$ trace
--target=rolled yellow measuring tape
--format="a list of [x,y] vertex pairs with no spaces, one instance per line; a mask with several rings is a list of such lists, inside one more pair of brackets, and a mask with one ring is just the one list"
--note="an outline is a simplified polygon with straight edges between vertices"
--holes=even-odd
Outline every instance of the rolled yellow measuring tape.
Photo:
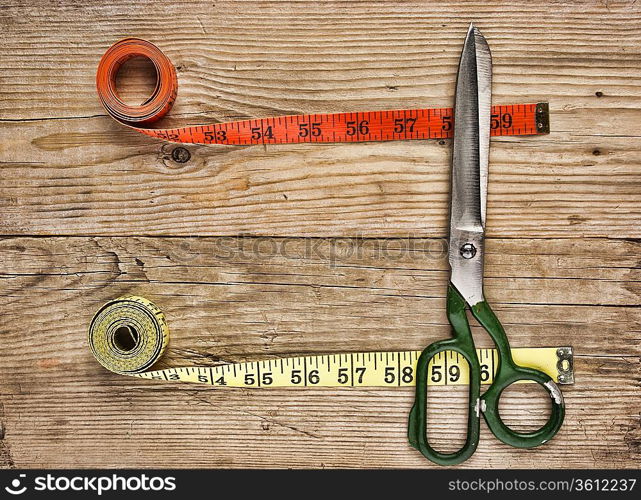
[[[148,379],[199,383],[222,387],[264,388],[271,387],[394,387],[415,385],[414,374],[420,351],[345,353],[275,359],[217,365],[208,367],[180,367],[148,371],[162,355],[169,340],[169,330],[163,312],[151,301],[138,296],[126,296],[108,302],[96,313],[89,327],[89,345],[98,362],[112,372]],[[546,347],[542,348],[516,348],[511,350],[516,363],[544,371],[560,384],[574,383],[573,368],[573,353],[571,347]],[[428,366],[428,385],[464,385],[469,383],[469,370],[467,362],[457,352],[440,352]],[[495,348],[476,349],[481,366],[481,380],[484,385],[492,383],[498,357]]]

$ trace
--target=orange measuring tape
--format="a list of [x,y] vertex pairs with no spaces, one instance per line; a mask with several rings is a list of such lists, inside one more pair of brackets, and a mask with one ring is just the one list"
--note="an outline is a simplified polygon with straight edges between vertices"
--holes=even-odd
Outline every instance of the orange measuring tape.
[[[238,145],[353,142],[451,138],[453,131],[453,108],[438,108],[282,116],[168,129],[154,129],[147,126],[164,117],[171,108],[177,96],[178,84],[176,71],[172,63],[163,52],[150,42],[135,38],[127,38],[116,43],[107,50],[99,64],[96,79],[98,95],[104,107],[113,118],[143,134],[160,139],[180,143]],[[512,136],[549,134],[549,111],[547,103],[492,106],[491,119],[491,136]],[[116,88],[116,77],[121,66],[132,57],[144,57],[152,61],[158,74],[155,90],[145,102],[138,106],[127,105],[119,98]]]

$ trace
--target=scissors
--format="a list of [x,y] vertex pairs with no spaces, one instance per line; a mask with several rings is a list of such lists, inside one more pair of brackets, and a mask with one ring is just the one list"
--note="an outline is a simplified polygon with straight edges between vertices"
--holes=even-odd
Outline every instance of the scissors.
[[[491,431],[503,443],[519,448],[531,448],[545,443],[556,434],[563,422],[565,409],[562,393],[550,376],[538,370],[517,365],[512,358],[509,343],[503,327],[484,298],[483,289],[483,264],[490,135],[491,84],[492,65],[490,50],[485,38],[472,23],[466,37],[459,65],[456,89],[451,184],[449,259],[451,270],[446,302],[447,317],[452,327],[453,338],[433,343],[424,350],[418,360],[416,375],[416,398],[409,417],[408,437],[411,445],[417,449],[428,459],[440,465],[452,465],[464,462],[475,452],[479,441],[481,413]],[[466,359],[470,372],[468,424],[465,444],[457,451],[450,453],[439,452],[430,445],[427,438],[427,374],[429,361],[441,351],[455,351]],[[521,380],[534,381],[544,387],[552,400],[552,411],[547,423],[534,432],[516,432],[503,423],[499,411],[499,400],[503,391],[512,384]],[[481,371],[466,312],[467,308],[492,338],[498,351],[498,364],[493,382],[484,393],[480,394]]]

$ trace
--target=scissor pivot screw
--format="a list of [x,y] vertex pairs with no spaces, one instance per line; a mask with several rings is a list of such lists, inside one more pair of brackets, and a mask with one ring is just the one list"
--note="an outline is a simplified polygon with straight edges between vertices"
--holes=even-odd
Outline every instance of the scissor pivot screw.
[[476,247],[473,244],[469,243],[465,243],[460,249],[460,253],[463,258],[466,259],[470,259],[474,257],[476,255],[477,251]]

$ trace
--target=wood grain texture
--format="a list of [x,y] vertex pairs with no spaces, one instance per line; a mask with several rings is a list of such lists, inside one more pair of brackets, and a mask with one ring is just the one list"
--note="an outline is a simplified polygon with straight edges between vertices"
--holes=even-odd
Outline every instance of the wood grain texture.
[[[170,347],[160,366],[200,365],[316,353],[416,349],[449,334],[443,305],[447,263],[443,255],[433,251],[438,240],[414,240],[412,250],[406,240],[321,240],[314,249],[306,239],[230,238],[12,238],[2,240],[4,299],[0,351],[7,465],[26,466],[214,466],[409,467],[429,465],[404,442],[407,412],[412,400],[412,389],[215,390],[196,386],[151,383],[107,373],[94,361],[85,342],[85,331],[94,311],[113,296],[131,293],[152,297],[166,312],[171,332]],[[515,451],[484,435],[479,451],[465,466],[537,467],[540,460],[553,467],[620,467],[638,464],[640,453],[639,413],[639,294],[638,243],[618,240],[510,239],[488,241],[487,293],[515,346],[574,345],[576,352],[576,385],[563,387],[569,411],[560,435],[538,451]],[[455,398],[441,392],[432,406],[440,412],[438,436],[442,442],[461,435],[464,423],[451,417],[464,409],[460,390]],[[512,395],[504,414],[518,425],[545,417],[547,398],[530,399],[523,388]],[[476,335],[480,346],[492,345],[484,335]]]
[[[172,145],[140,136],[107,118],[95,95],[94,80],[96,64],[108,46],[123,36],[139,36],[157,43],[177,66],[180,90],[167,124],[193,124],[283,114],[451,106],[458,57],[467,24],[474,19],[488,39],[494,56],[494,103],[550,101],[552,133],[546,137],[493,139],[488,200],[486,293],[515,346],[573,345],[576,353],[576,385],[564,388],[568,410],[566,422],[556,439],[536,450],[515,450],[497,442],[484,426],[478,452],[462,467],[638,467],[641,463],[641,308],[641,230],[641,7],[634,2],[238,2],[56,2],[11,0],[0,11],[4,49],[0,61],[0,467],[431,467],[406,441],[407,414],[413,398],[411,389],[215,390],[205,387],[160,384],[108,374],[94,361],[86,344],[86,329],[95,310],[108,299],[132,292],[153,299],[167,314],[172,338],[162,366],[199,365],[316,353],[418,349],[449,334],[444,308],[448,266],[443,254],[449,198],[449,141],[250,147],[188,146],[192,159],[182,165],[171,160]],[[436,392],[438,443],[446,444],[462,432],[462,394]],[[523,386],[502,409],[517,428],[544,417],[547,404]],[[149,83],[133,71],[132,94]],[[478,345],[491,345],[488,337],[474,327]]]
[[24,7],[20,1],[2,11],[6,49],[0,57],[3,97],[0,107],[2,154],[3,226],[9,234],[124,235],[223,235],[248,234],[305,236],[367,235],[372,236],[443,236],[446,226],[450,146],[432,141],[319,146],[189,147],[194,159],[183,166],[168,159],[171,145],[139,136],[107,118],[96,97],[94,79],[97,62],[106,48],[119,38],[136,35],[158,43],[178,68],[180,90],[170,123],[196,123],[285,114],[451,105],[462,35],[471,19],[479,24],[491,45],[494,58],[494,103],[550,101],[553,134],[546,137],[493,140],[488,214],[491,234],[503,236],[639,236],[640,185],[637,123],[641,122],[641,9],[633,3],[477,3],[257,2],[182,2],[176,7],[159,2],[112,2],[106,5],[69,3]]

